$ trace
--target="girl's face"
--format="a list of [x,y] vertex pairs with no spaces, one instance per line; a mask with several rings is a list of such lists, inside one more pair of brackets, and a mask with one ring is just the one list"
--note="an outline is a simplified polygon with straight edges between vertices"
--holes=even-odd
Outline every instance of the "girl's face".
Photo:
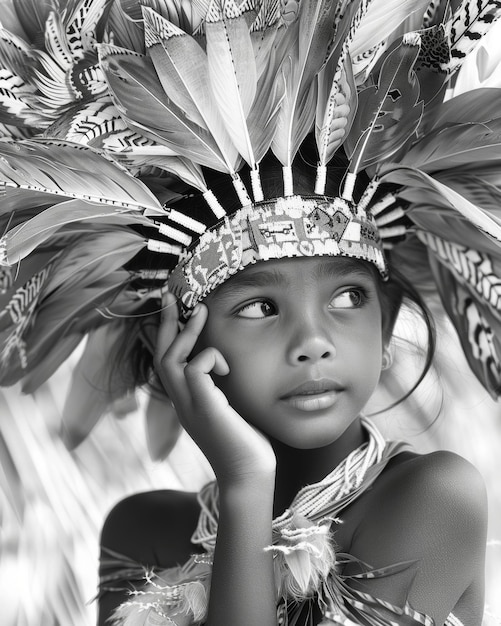
[[335,441],[359,415],[377,385],[381,371],[383,346],[382,331],[382,316],[376,283],[373,275],[364,263],[344,258],[315,257],[269,261],[251,266],[234,276],[205,299],[210,314],[197,344],[200,350],[211,345],[220,351],[229,365],[230,373],[223,377],[214,376],[217,385],[223,390],[232,406],[250,423],[269,436],[290,446],[305,449],[325,446]]

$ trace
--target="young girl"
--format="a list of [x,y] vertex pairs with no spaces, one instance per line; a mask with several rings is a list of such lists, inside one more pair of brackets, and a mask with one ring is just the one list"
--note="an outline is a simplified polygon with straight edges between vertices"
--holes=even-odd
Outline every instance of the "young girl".
[[[209,293],[196,305],[186,326],[178,333],[178,306],[169,292],[163,301],[163,318],[156,344],[156,370],[184,426],[211,463],[217,479],[198,495],[168,491],[140,494],[123,501],[112,511],[102,532],[103,580],[99,623],[103,625],[120,603],[124,603],[115,615],[116,624],[263,624],[392,623],[481,624],[483,609],[483,579],[486,526],[486,495],[479,473],[463,459],[447,451],[420,456],[402,444],[386,444],[363,410],[379,382],[381,370],[391,366],[390,345],[396,316],[404,299],[420,307],[430,330],[430,351],[433,345],[432,322],[417,292],[395,271],[387,282],[381,278],[381,265],[346,254],[337,256],[305,255],[254,261],[216,286],[206,284]],[[331,210],[324,199],[310,199],[305,214]],[[187,287],[175,272],[171,288],[185,299]],[[256,206],[250,219],[265,220],[266,209]],[[297,164],[298,178],[307,179],[308,165]],[[224,237],[221,228],[212,241],[217,247]],[[273,213],[267,227],[279,223]],[[267,163],[262,177],[274,169]]]
[[[423,314],[429,333],[428,369],[433,351],[433,325],[421,296],[439,295],[475,374],[495,398],[501,391],[501,309],[499,89],[480,90],[445,100],[462,61],[501,14],[498,0],[451,2],[406,0],[308,0],[292,1],[224,0],[127,2],[94,0],[48,3],[13,0],[2,31],[0,114],[7,139],[0,141],[0,180],[3,186],[1,257],[5,306],[0,318],[0,380],[4,385],[23,379],[24,389],[33,390],[90,334],[65,411],[73,442],[89,431],[106,402],[118,398],[154,372],[166,395],[165,418],[175,412],[213,467],[217,479],[197,494],[166,491],[132,496],[113,509],[103,530],[99,624],[240,626],[358,624],[481,624],[486,507],[483,483],[469,463],[447,452],[418,455],[401,443],[386,443],[364,412],[384,369],[390,366],[393,328],[402,303],[414,303]],[[96,342],[111,358],[94,371]],[[91,401],[99,384],[107,387],[96,406]]]

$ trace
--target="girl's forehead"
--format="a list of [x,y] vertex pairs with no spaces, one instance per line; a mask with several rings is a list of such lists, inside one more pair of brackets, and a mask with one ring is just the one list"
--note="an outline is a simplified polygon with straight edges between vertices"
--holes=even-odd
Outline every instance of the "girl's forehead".
[[216,290],[222,292],[238,287],[253,286],[268,286],[273,285],[282,286],[293,282],[299,277],[314,281],[351,278],[362,278],[375,281],[376,273],[368,263],[361,260],[343,257],[298,257],[266,261],[262,261],[247,267],[233,276]]

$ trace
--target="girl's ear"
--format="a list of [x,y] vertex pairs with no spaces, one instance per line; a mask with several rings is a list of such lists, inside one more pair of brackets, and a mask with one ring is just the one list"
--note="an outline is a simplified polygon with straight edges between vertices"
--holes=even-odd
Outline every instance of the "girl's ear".
[[393,352],[391,348],[389,343],[386,343],[383,348],[382,361],[382,370],[387,370],[391,368],[393,361]]

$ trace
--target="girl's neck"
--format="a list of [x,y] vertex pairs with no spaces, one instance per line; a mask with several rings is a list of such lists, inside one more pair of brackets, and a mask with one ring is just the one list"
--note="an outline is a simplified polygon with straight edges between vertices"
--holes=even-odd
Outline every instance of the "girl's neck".
[[352,451],[360,446],[367,440],[367,436],[362,426],[360,418],[357,418],[337,440],[321,448],[309,449],[298,449],[290,447],[277,441],[272,441],[277,460],[277,466],[275,488],[274,516],[280,515],[287,508],[298,491],[303,487],[320,481],[344,460]]

